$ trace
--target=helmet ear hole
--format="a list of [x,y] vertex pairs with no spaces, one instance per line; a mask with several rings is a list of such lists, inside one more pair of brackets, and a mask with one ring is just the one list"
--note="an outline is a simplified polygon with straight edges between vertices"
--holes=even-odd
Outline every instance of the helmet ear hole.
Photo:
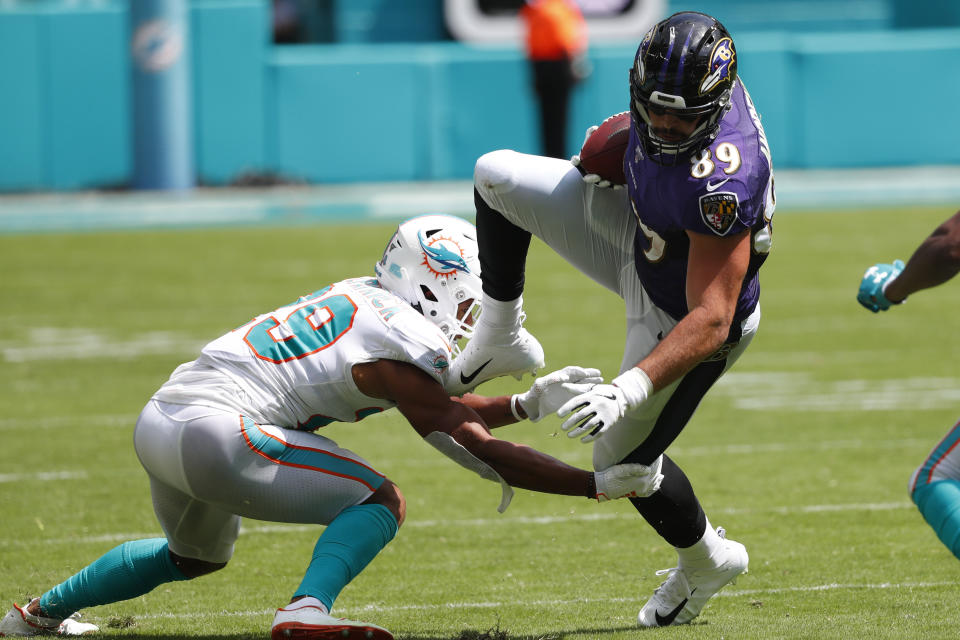
[[425,299],[433,302],[437,302],[438,300],[432,290],[426,286],[421,284],[420,287]]

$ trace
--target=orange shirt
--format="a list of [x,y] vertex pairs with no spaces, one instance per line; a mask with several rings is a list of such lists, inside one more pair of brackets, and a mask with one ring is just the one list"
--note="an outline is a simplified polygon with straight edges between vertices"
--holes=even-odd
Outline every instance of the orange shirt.
[[528,57],[534,60],[552,60],[575,56],[585,50],[587,42],[585,23],[579,8],[570,0],[531,0],[522,7],[521,14],[527,26],[526,48]]

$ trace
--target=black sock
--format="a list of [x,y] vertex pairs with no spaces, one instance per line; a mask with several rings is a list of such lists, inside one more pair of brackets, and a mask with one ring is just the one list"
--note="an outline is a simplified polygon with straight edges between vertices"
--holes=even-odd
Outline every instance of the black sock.
[[661,472],[664,476],[660,489],[648,498],[630,498],[631,502],[637,510],[658,533],[662,537],[674,547],[685,548],[691,546],[700,540],[706,527],[706,517],[688,479],[681,469],[668,456],[664,455]]
[[485,295],[500,301],[510,301],[520,297],[523,291],[525,279],[525,262],[531,238],[531,234],[508,221],[498,212],[489,206],[475,188],[476,222],[480,252],[481,276]]

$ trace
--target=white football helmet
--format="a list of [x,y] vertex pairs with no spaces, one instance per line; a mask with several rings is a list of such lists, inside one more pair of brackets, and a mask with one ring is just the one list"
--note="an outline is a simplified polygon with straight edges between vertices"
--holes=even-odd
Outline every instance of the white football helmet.
[[[473,332],[472,324],[479,312],[482,301],[482,288],[476,230],[473,224],[463,219],[447,215],[433,214],[413,218],[401,223],[385,249],[382,259],[374,266],[380,285],[405,300],[441,329],[450,342],[455,356],[459,353],[458,338],[469,338]],[[468,300],[473,300],[464,313],[458,315],[459,305]]]

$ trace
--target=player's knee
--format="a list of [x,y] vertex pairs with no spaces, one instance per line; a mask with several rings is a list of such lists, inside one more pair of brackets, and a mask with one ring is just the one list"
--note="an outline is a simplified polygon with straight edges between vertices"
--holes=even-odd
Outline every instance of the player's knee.
[[512,158],[516,152],[509,150],[499,150],[483,154],[475,164],[474,179],[475,186],[482,196],[492,193],[500,193],[508,191],[514,187],[512,164]]
[[397,521],[398,526],[402,525],[405,518],[406,505],[405,498],[397,485],[387,478],[381,485],[363,504],[380,504],[385,507],[393,514]]
[[198,559],[181,556],[170,551],[170,557],[179,570],[186,578],[191,579],[212,573],[225,567],[228,562],[210,562]]

